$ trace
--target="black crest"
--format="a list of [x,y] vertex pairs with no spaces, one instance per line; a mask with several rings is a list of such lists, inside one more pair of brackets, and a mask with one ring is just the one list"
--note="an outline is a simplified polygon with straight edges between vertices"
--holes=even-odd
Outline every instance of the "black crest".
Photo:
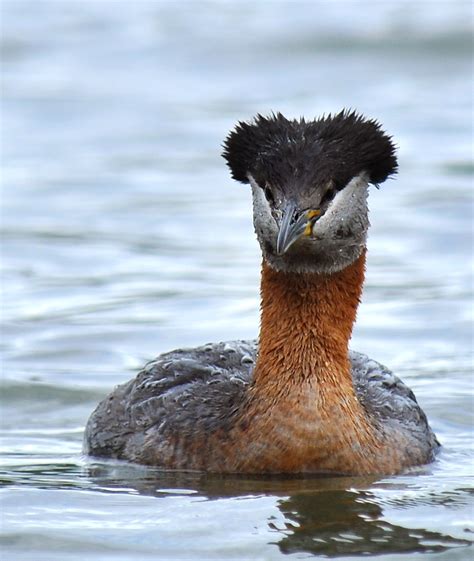
[[384,133],[378,121],[366,119],[354,112],[344,110],[335,115],[328,115],[314,121],[296,120],[288,120],[280,113],[266,117],[259,115],[249,122],[239,122],[229,134],[224,143],[223,156],[226,160],[233,178],[244,183],[249,183],[247,175],[250,172],[263,187],[266,181],[284,188],[287,183],[302,182],[308,189],[332,180],[337,189],[341,189],[354,177],[364,171],[368,173],[370,182],[377,184],[382,182],[397,171],[397,162],[394,145],[390,136]]

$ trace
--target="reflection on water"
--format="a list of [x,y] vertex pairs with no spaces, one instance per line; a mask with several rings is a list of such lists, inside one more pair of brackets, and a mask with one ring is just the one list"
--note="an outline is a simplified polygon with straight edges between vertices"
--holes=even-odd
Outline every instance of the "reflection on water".
[[[235,476],[212,476],[196,473],[182,473],[166,472],[114,462],[100,464],[88,463],[82,466],[64,463],[40,465],[29,465],[16,469],[11,478],[5,477],[1,483],[5,485],[23,485],[40,489],[84,490],[93,489],[105,494],[128,493],[154,497],[158,500],[171,497],[191,497],[191,501],[270,496],[275,498],[275,503],[282,516],[278,517],[272,514],[265,520],[269,535],[269,543],[277,546],[283,554],[306,552],[333,558],[354,555],[409,553],[435,553],[454,548],[469,548],[473,542],[466,533],[466,538],[457,538],[445,533],[426,530],[421,519],[418,527],[408,527],[388,522],[384,516],[384,504],[396,505],[397,510],[416,505],[417,499],[410,498],[408,502],[399,496],[403,491],[403,484],[393,491],[389,484],[381,482],[375,477],[362,478],[342,477],[295,477],[291,478]],[[457,493],[432,493],[424,506],[448,505],[452,508],[464,508],[469,505],[462,489]],[[371,489],[375,487],[389,493],[383,502]]]
[[[276,477],[250,477],[208,476],[200,474],[151,473],[133,480],[110,477],[110,468],[99,466],[89,468],[89,475],[98,486],[105,484],[109,490],[115,487],[130,487],[141,493],[159,496],[164,492],[180,494],[187,490],[214,500],[224,497],[256,495],[286,496],[277,500],[277,505],[284,518],[279,520],[271,516],[268,521],[269,530],[280,537],[269,543],[276,543],[283,553],[307,552],[332,557],[389,553],[413,553],[440,552],[451,548],[472,545],[473,540],[453,538],[449,535],[425,530],[421,524],[419,528],[407,528],[389,523],[383,519],[383,509],[378,498],[368,489],[378,481],[376,477],[357,478],[345,477],[299,477],[280,479]],[[432,497],[431,505],[459,503],[466,507],[466,500],[459,496],[441,493]],[[400,500],[399,509],[405,505]]]
[[[2,239],[3,303],[1,425],[2,539],[10,561],[30,559],[34,550],[35,561],[217,559],[268,559],[378,555],[382,561],[404,561],[419,553],[448,561],[467,559],[471,551],[464,546],[472,540],[472,326],[472,281],[468,265],[472,252],[472,95],[466,82],[472,71],[471,8],[469,2],[403,1],[327,3],[293,2],[138,2],[4,0],[2,7],[2,117],[5,141],[2,145]],[[400,174],[370,196],[371,227],[367,281],[352,346],[388,365],[413,388],[444,448],[434,465],[394,478],[249,479],[166,473],[115,464],[95,464],[80,458],[83,425],[100,398],[163,350],[220,340],[255,337],[258,323],[259,254],[252,231],[249,190],[232,183],[219,154],[224,136],[236,120],[273,110],[310,117],[346,106],[380,119],[400,147]]]
[[419,528],[407,528],[386,522],[383,518],[383,511],[374,495],[368,491],[344,490],[336,491],[332,489],[309,495],[305,494],[295,495],[281,501],[279,506],[288,521],[287,526],[288,535],[277,543],[284,553],[290,553],[302,551],[333,557],[352,555],[392,553],[415,553],[440,552],[453,547],[470,545],[472,542],[466,539],[457,539],[447,535],[426,530],[421,520]]

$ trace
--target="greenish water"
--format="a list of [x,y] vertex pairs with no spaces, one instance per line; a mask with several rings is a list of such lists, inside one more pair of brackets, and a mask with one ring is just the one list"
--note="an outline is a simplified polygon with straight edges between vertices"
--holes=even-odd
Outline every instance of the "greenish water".
[[[375,555],[383,561],[412,559],[417,555],[445,561],[471,559],[474,528],[472,494],[472,278],[472,179],[471,2],[220,2],[4,1],[2,5],[3,90],[2,97],[2,265],[3,269],[1,538],[5,560],[72,561],[87,558],[101,560],[305,559]],[[346,106],[380,119],[399,144],[400,174],[371,195],[371,227],[367,281],[352,347],[388,365],[413,388],[444,448],[434,464],[396,477],[265,479],[161,472],[124,464],[95,462],[81,455],[82,430],[93,407],[115,385],[130,378],[145,361],[166,350],[220,340],[255,337],[258,327],[259,254],[252,227],[249,189],[232,182],[219,155],[223,138],[237,120],[273,110],[310,117]]]

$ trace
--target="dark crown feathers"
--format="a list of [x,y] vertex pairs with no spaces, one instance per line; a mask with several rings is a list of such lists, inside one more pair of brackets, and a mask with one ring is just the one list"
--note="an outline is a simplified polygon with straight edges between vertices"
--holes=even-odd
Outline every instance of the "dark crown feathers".
[[332,180],[340,190],[351,179],[362,172],[367,172],[370,183],[379,184],[397,172],[397,160],[392,139],[381,128],[380,124],[375,120],[366,119],[355,112],[344,110],[337,114],[324,116],[314,121],[296,120],[289,120],[279,113],[265,117],[259,114],[249,122],[240,121],[227,137],[223,145],[223,156],[226,160],[233,178],[244,183],[249,183],[248,172],[258,179],[281,183],[288,181],[289,177],[305,177],[305,181],[315,182]]

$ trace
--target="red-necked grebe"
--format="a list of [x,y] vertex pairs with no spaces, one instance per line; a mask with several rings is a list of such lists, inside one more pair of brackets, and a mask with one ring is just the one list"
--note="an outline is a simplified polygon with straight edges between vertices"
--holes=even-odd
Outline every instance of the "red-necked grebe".
[[224,156],[234,179],[252,186],[254,227],[263,255],[261,286],[261,323],[259,341],[232,341],[165,353],[149,364],[131,381],[116,388],[94,411],[85,430],[85,451],[94,456],[120,459],[165,468],[227,473],[297,473],[388,474],[431,461],[439,445],[413,393],[383,365],[347,349],[364,281],[367,230],[369,226],[367,200],[369,183],[378,185],[398,170],[394,146],[376,121],[368,120],[350,111],[312,121],[290,120],[279,114],[238,123],[224,143]]

